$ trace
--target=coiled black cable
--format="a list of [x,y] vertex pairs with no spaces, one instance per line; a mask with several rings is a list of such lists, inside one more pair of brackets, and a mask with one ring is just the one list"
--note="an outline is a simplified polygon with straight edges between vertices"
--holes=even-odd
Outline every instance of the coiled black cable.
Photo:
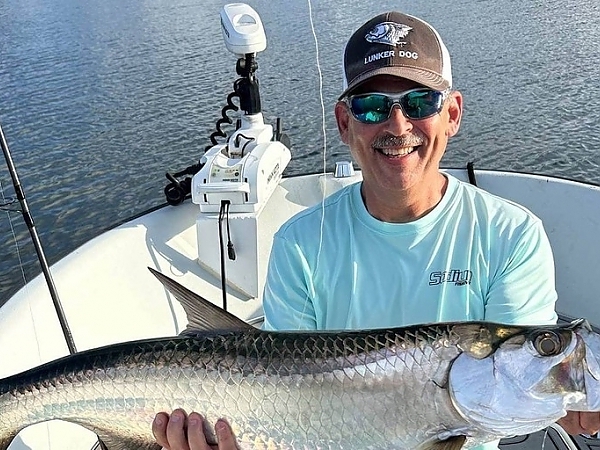
[[226,138],[227,134],[221,129],[222,125],[227,124],[232,124],[233,120],[226,114],[230,111],[238,111],[239,107],[232,102],[233,98],[239,98],[238,92],[231,92],[227,97],[227,105],[224,106],[221,111],[221,118],[217,120],[215,127],[217,129],[210,136],[211,145],[207,145],[205,149],[206,150],[210,149],[213,145],[218,145],[217,137],[221,137]]

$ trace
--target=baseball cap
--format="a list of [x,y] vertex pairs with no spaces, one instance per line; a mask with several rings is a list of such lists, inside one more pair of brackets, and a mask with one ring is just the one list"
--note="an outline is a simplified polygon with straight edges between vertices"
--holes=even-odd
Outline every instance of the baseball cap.
[[379,75],[391,75],[411,80],[430,88],[441,91],[451,88],[452,84],[451,66],[449,53],[437,31],[430,25],[421,19],[399,12],[387,12],[374,17],[359,28],[349,39],[344,50],[343,71],[344,90],[338,99],[341,99],[358,86],[373,77]]

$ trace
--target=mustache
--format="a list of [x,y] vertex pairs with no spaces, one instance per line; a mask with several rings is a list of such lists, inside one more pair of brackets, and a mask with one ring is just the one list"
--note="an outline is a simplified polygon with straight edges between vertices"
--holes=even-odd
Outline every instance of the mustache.
[[398,147],[412,147],[421,145],[424,143],[424,139],[420,136],[412,133],[410,134],[406,134],[399,136],[388,134],[383,135],[377,137],[374,141],[372,145],[375,148]]

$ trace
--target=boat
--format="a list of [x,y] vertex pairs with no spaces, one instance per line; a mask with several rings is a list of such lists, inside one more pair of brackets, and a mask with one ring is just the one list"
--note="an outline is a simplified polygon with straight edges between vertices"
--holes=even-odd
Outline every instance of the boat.
[[[243,114],[235,131],[224,145],[215,140],[198,164],[171,176],[165,191],[168,203],[132,218],[95,237],[50,267],[50,280],[43,273],[28,283],[0,308],[0,377],[4,377],[78,351],[131,340],[176,335],[185,329],[187,321],[184,310],[147,269],[153,268],[253,325],[259,326],[262,321],[261,298],[273,233],[291,216],[319,202],[339,189],[362,179],[360,170],[355,169],[350,161],[337,161],[334,171],[285,177],[284,171],[292,156],[285,135],[278,127],[263,123],[253,55],[263,50],[266,43],[259,16],[245,4],[234,4],[224,7],[221,17],[227,49],[238,56],[236,91]],[[562,178],[526,173],[476,168],[471,162],[460,168],[444,168],[445,172],[526,207],[543,220],[555,255],[558,299],[557,309],[562,319],[584,317],[594,324],[600,324],[600,311],[596,305],[597,292],[595,282],[600,279],[600,254],[593,245],[600,222],[600,186]],[[40,449],[85,450],[100,448],[95,435],[86,429],[66,422],[54,421],[29,427],[20,433],[10,447],[14,450]],[[597,448],[597,441],[591,437],[570,437],[558,425],[533,435],[503,440],[500,448],[512,449]],[[235,108],[230,95],[217,128],[217,136],[221,131],[219,125],[230,120],[228,113]]]

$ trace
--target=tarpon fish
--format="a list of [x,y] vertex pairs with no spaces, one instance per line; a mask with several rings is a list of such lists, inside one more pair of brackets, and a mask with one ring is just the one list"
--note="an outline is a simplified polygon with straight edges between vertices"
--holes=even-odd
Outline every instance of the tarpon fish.
[[156,413],[180,408],[197,411],[207,417],[207,432],[220,416],[229,420],[242,449],[460,449],[504,437],[531,433],[547,427],[565,414],[567,410],[600,410],[600,338],[583,319],[564,326],[513,326],[481,322],[448,323],[368,331],[321,332],[267,332],[255,328],[215,306],[165,276],[155,273],[185,308],[190,324],[181,336],[124,343],[81,352],[0,380],[0,450],[5,450],[18,431],[29,425],[55,418],[79,424],[95,432],[109,450],[157,449],[150,427]]

